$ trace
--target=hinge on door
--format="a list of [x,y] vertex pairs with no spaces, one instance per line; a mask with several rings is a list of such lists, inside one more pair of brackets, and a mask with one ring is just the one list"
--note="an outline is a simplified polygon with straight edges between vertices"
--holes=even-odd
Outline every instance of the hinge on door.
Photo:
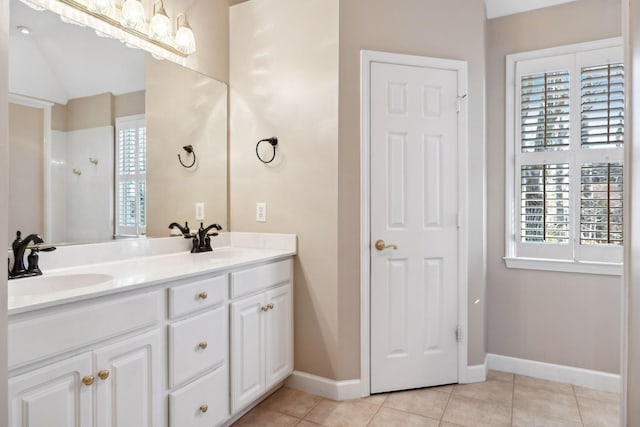
[[458,114],[461,110],[461,106],[462,100],[466,98],[467,96],[467,94],[465,94],[457,97],[456,107],[456,111]]
[[458,342],[462,342],[462,337],[463,331],[461,327],[459,325],[456,329],[455,333],[456,337],[456,341]]

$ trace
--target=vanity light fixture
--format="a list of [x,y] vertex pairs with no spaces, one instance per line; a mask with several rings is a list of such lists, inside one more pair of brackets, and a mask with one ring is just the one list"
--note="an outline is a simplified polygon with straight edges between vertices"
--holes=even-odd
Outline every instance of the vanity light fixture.
[[[176,18],[176,22],[177,30],[175,40],[175,47],[180,51],[186,55],[190,55],[196,52],[196,46],[195,37],[193,32],[184,13],[180,13]],[[181,16],[183,19],[182,24],[180,24],[180,20]]]
[[158,0],[154,2],[153,9],[153,15],[149,27],[149,34],[152,39],[166,43],[171,41],[171,22],[164,8],[163,0]]
[[143,30],[145,23],[145,15],[144,8],[140,0],[125,0],[122,6],[122,13],[121,24],[125,27],[134,29],[139,30]]
[[[84,13],[145,42],[150,43],[174,55],[184,58],[196,52],[196,43],[194,34],[184,13],[180,13],[176,19],[176,32],[174,38],[171,26],[171,20],[167,14],[162,0],[153,0],[153,12],[151,21],[147,21],[143,4],[141,0],[20,0],[25,4],[40,10],[45,10],[44,6],[49,5],[54,1]],[[124,40],[127,36],[116,33],[108,32],[108,35]],[[104,30],[100,29],[100,33],[106,35]]]

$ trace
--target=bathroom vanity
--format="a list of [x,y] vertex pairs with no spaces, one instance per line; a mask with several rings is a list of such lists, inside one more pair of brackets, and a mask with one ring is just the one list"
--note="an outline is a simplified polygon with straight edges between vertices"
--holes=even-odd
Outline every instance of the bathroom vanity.
[[[14,280],[9,283],[9,417],[11,426],[48,427],[83,426],[190,427],[228,425],[254,404],[280,385],[293,369],[292,257],[296,251],[295,236],[228,233],[219,237],[213,252],[192,254],[182,250],[171,252],[176,245],[179,249],[190,242],[177,238],[156,240],[166,248],[152,251],[118,247],[121,242],[85,246],[85,259],[90,262],[92,246],[112,245],[101,252],[110,262],[82,264],[47,270],[43,265],[44,277]],[[62,265],[64,261],[53,261],[52,266]],[[78,247],[70,247],[68,251],[83,251]],[[119,259],[118,253],[127,254],[125,259]]]

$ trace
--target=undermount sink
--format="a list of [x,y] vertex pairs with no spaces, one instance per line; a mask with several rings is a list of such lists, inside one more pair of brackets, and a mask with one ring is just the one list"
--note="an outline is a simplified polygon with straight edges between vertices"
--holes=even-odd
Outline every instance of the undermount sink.
[[11,280],[9,283],[8,296],[19,297],[43,294],[66,291],[103,284],[111,281],[115,277],[105,274],[69,274],[71,275],[48,276],[41,276]]

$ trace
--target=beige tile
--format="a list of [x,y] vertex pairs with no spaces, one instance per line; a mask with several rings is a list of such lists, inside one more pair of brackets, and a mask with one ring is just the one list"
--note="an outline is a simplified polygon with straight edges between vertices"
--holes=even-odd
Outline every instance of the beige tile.
[[369,424],[370,427],[439,427],[439,421],[429,418],[390,408],[382,407]]
[[440,419],[443,413],[450,395],[446,393],[429,389],[420,389],[407,391],[391,393],[382,406],[392,408],[435,419]]
[[372,395],[368,397],[360,399],[362,401],[379,406],[383,404],[389,394],[385,393],[384,394],[380,394]]
[[327,427],[362,427],[366,426],[378,410],[379,406],[368,403],[365,401],[355,400],[339,402],[325,400],[321,401],[306,415],[305,419]]
[[514,381],[514,374],[505,372],[490,370],[488,370],[487,375],[487,380],[493,380],[504,381],[513,383]]
[[575,393],[577,397],[583,397],[591,399],[612,402],[619,403],[621,399],[619,393],[614,393],[583,387],[578,386],[574,386]]
[[596,400],[582,397],[578,397],[578,403],[585,427],[615,427],[619,426],[620,420],[620,403],[616,402]]
[[558,382],[535,378],[526,376],[516,375],[515,378],[515,385],[522,385],[534,388],[541,389],[551,392],[557,393],[561,393],[570,395],[574,395],[574,393],[572,385]]
[[543,414],[551,418],[555,418],[572,421],[581,421],[575,396],[562,393],[557,393],[549,391],[543,388],[538,388],[521,385],[516,383],[514,391],[514,395],[513,408],[533,414]]
[[244,416],[237,422],[232,425],[235,427],[294,427],[299,421],[299,419],[277,412],[268,410],[258,407],[252,410]]
[[305,420],[301,420],[297,425],[296,423],[296,427],[318,427],[322,425],[318,424]]
[[460,425],[448,422],[443,421],[443,422],[440,423],[440,427],[465,427]]
[[448,404],[442,420],[463,426],[476,427],[509,427],[511,424],[511,405],[504,402],[480,400],[457,395],[453,394]]
[[430,390],[442,392],[447,393],[452,393],[456,385],[450,384],[452,385],[448,385],[438,386],[427,388]]
[[286,387],[282,387],[259,405],[264,409],[275,411],[299,418],[303,418],[322,398],[318,396],[313,395],[300,391]]
[[481,383],[466,384],[456,386],[452,394],[478,399],[490,401],[500,401],[511,404],[513,395],[513,384],[509,382],[496,380],[488,380]]
[[536,413],[531,413],[520,409],[514,408],[513,412],[512,425],[514,427],[582,427],[582,423],[580,422],[559,419],[555,419],[550,417],[545,417],[544,414]]

